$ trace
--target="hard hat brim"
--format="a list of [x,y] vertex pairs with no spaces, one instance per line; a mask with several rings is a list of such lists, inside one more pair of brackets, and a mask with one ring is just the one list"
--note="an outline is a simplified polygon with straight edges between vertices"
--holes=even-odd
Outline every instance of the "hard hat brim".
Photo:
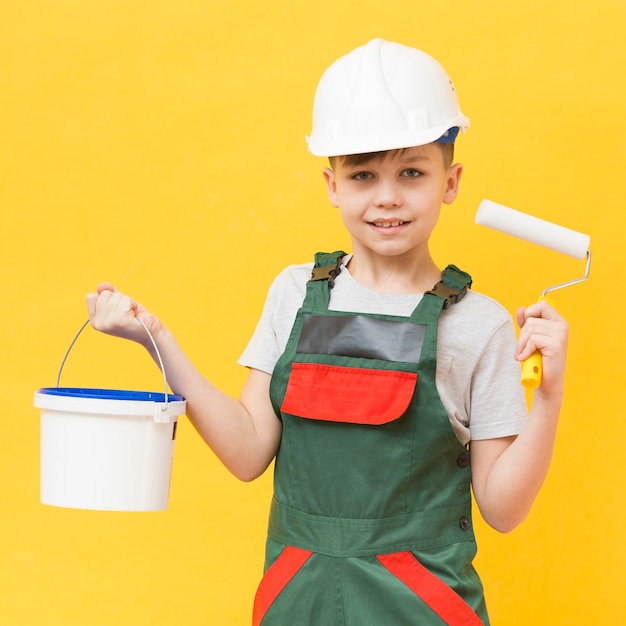
[[[361,154],[408,148],[436,142],[442,138],[452,127],[458,127],[463,134],[470,124],[469,119],[465,117],[461,117],[453,121],[452,125],[436,128],[422,129],[411,132],[402,131],[395,136],[386,133],[378,136],[374,135],[367,135],[342,139],[338,138],[331,141],[324,141],[311,136],[305,136],[309,150],[314,156],[329,157],[344,156],[356,154]],[[454,141],[443,141],[443,143],[453,143]]]

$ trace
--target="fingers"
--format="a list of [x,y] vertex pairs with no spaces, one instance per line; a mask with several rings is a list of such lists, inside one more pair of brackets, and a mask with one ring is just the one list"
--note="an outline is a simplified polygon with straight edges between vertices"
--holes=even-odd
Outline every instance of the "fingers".
[[112,283],[108,282],[103,282],[98,285],[95,293],[88,293],[86,297],[86,302],[90,320],[94,318],[96,314],[96,309],[100,295],[106,291],[117,292],[117,290]]
[[537,351],[541,352],[544,374],[543,387],[545,382],[548,387],[561,386],[563,381],[569,329],[568,324],[548,302],[541,301],[528,307],[517,309],[516,318],[520,329],[520,333],[516,348],[515,358],[519,361],[524,361]]
[[567,323],[551,305],[546,302],[538,302],[528,307],[518,309],[516,316],[520,329],[520,336],[518,341],[516,357],[520,360],[524,360],[538,349],[543,354],[556,352],[564,347],[567,341],[568,327]]
[[97,293],[88,293],[86,296],[86,301],[88,312],[89,318],[91,321],[94,317],[96,312],[96,307],[97,303],[98,295]]
[[546,300],[539,300],[539,301],[527,307],[520,307],[516,313],[517,321],[520,328],[523,327],[526,321],[531,318],[540,318],[557,321],[563,319],[556,310],[551,303]]
[[[86,301],[90,323],[97,330],[111,335],[128,339],[135,341],[150,349],[151,343],[151,338],[155,338],[164,328],[159,319],[150,313],[141,305],[129,296],[121,292],[110,282],[105,282],[98,285],[96,292],[87,294]],[[140,317],[142,324],[138,322]]]
[[545,320],[537,318],[529,318],[525,323],[518,340],[516,353],[516,357],[519,361],[523,361],[530,357],[536,350],[540,351],[545,357],[556,352],[561,344],[559,337],[557,334],[558,330],[551,324]]
[[90,322],[95,329],[112,335],[137,340],[141,339],[140,327],[136,322],[136,318],[139,311],[139,306],[133,299],[117,290],[111,283],[101,283],[97,288],[96,292],[87,294],[86,301]]
[[97,287],[97,293],[99,294],[105,291],[110,291],[114,292],[118,291],[111,282],[104,282],[100,283]]

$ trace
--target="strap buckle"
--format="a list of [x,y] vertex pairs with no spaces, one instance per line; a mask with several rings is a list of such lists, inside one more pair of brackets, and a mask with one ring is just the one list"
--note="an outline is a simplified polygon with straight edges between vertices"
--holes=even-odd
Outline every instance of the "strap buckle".
[[466,294],[468,289],[468,285],[466,285],[461,289],[449,286],[442,281],[440,281],[430,290],[424,293],[434,295],[444,299],[443,309],[446,310],[452,305],[460,301]]
[[340,274],[342,267],[343,254],[337,258],[335,266],[327,265],[313,268],[309,282],[324,280],[328,280],[329,288],[333,288],[336,277]]

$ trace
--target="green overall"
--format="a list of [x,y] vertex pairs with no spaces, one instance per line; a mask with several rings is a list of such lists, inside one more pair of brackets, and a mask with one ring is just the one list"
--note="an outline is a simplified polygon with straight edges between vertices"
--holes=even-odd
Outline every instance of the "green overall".
[[282,438],[275,465],[274,490],[267,541],[266,570],[255,599],[253,626],[287,626],[474,625],[488,624],[482,586],[472,564],[476,549],[471,519],[469,452],[457,439],[436,389],[437,327],[440,313],[460,300],[471,283],[470,277],[451,265],[444,271],[442,281],[426,293],[410,317],[339,312],[328,309],[331,290],[345,253],[316,254],[316,265],[285,350],[274,370],[270,390],[273,405],[283,424]]

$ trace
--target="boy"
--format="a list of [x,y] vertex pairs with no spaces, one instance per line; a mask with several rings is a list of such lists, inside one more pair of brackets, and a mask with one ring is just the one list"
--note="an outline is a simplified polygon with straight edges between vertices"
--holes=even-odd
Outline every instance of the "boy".
[[[453,141],[468,125],[446,73],[428,54],[397,44],[374,40],[336,61],[322,77],[316,94],[310,151],[331,160],[323,173],[331,204],[338,208],[352,241],[352,253],[317,254],[315,263],[286,268],[273,283],[259,325],[240,362],[251,369],[239,401],[225,395],[204,379],[182,352],[165,326],[136,302],[106,282],[87,298],[91,322],[99,330],[138,341],[152,351],[136,318],[140,316],[156,339],[173,391],[186,397],[188,415],[201,435],[226,466],[243,481],[257,478],[276,457],[274,498],[271,505],[265,574],[255,598],[253,625],[306,626],[404,624],[489,624],[481,583],[472,566],[476,548],[472,530],[470,483],[483,518],[498,531],[510,531],[525,518],[548,470],[563,395],[567,324],[545,301],[518,311],[519,340],[507,313],[492,300],[470,291],[471,277],[452,265],[442,273],[430,255],[428,243],[442,206],[456,199],[463,168],[453,161]],[[517,363],[537,350],[543,354],[543,378],[528,416]]]

